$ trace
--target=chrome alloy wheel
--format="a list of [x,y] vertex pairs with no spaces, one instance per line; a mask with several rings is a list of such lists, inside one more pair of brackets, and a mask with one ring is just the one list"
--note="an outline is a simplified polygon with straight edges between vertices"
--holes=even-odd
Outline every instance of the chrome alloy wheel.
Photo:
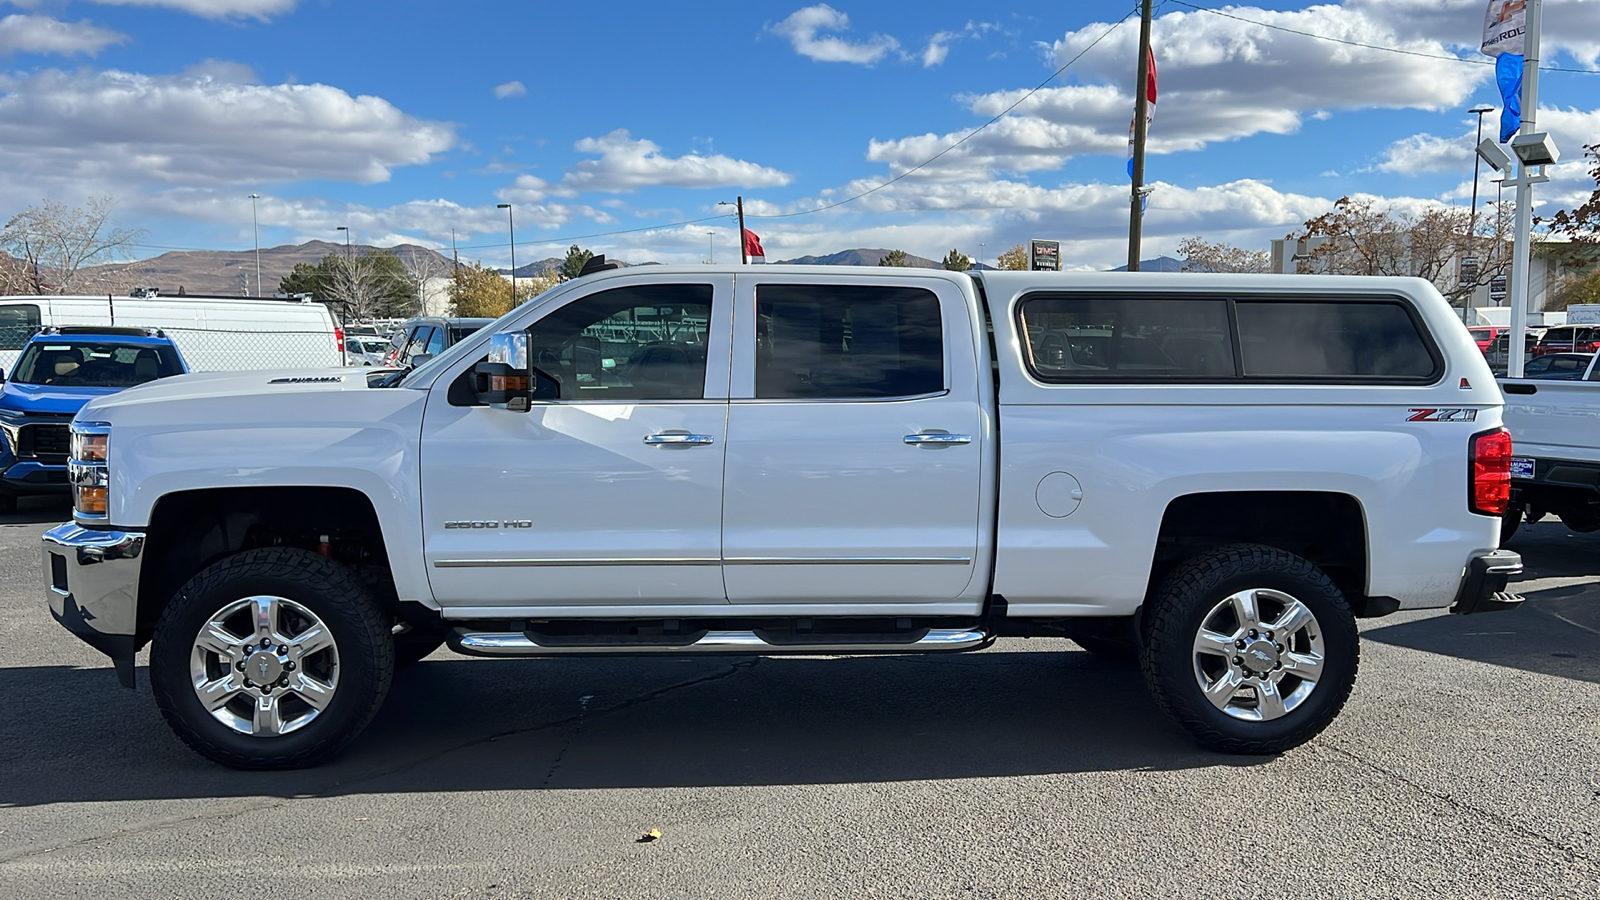
[[1305,604],[1285,592],[1268,589],[1248,589],[1231,594],[1213,607],[1202,619],[1193,644],[1194,676],[1209,702],[1231,717],[1247,721],[1269,721],[1292,712],[1309,698],[1323,674],[1325,655],[1323,632],[1314,614]]
[[191,681],[198,701],[220,722],[239,734],[266,737],[288,734],[306,726],[326,709],[337,688],[339,669],[338,649],[327,626],[305,606],[277,596],[251,596],[227,605],[210,617],[195,636],[190,656]]

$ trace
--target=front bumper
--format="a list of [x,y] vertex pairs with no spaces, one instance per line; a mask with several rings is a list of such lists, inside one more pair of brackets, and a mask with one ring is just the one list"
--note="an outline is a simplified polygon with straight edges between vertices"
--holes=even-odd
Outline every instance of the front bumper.
[[144,533],[88,529],[68,522],[43,534],[43,557],[46,592],[52,616],[65,628],[112,659],[122,685],[133,688],[134,655],[137,650],[137,593],[145,539]]
[[1519,553],[1500,549],[1476,556],[1470,561],[1451,609],[1452,614],[1469,614],[1513,609],[1524,601],[1523,597],[1506,591],[1509,578],[1522,572],[1522,562]]

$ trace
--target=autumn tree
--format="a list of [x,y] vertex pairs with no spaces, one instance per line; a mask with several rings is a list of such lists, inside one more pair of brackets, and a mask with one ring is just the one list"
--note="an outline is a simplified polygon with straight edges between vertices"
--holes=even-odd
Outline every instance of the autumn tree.
[[456,267],[449,290],[452,315],[467,317],[499,317],[519,305],[564,281],[561,271],[550,267],[533,276],[519,276],[516,280],[516,295],[513,303],[512,281],[494,269],[485,268],[479,261]]
[[0,267],[1,290],[8,294],[54,294],[97,293],[130,287],[133,275],[126,266],[107,265],[125,261],[132,244],[145,234],[142,230],[117,227],[111,223],[112,197],[92,197],[81,207],[70,207],[48,199],[11,217],[0,231],[0,249],[8,257]]
[[1579,261],[1591,261],[1600,256],[1600,143],[1585,145],[1584,155],[1594,161],[1594,165],[1588,173],[1596,182],[1596,189],[1584,203],[1569,210],[1560,210],[1549,220],[1551,234],[1566,238]]
[[1270,270],[1270,253],[1266,250],[1250,250],[1223,243],[1209,243],[1198,236],[1181,240],[1176,251],[1183,261],[1182,272],[1263,273]]
[[593,253],[574,244],[569,249],[559,269],[559,273],[563,281],[574,279],[580,276],[584,267],[593,257]]
[[906,253],[902,250],[896,249],[892,249],[887,252],[884,257],[880,259],[878,265],[888,267],[908,267],[910,264]]
[[1002,270],[1025,271],[1029,269],[1029,262],[1027,248],[1022,244],[1018,244],[998,255],[996,267]]
[[972,259],[956,249],[952,249],[943,259],[942,265],[945,270],[956,271],[966,271],[972,268],[974,264]]

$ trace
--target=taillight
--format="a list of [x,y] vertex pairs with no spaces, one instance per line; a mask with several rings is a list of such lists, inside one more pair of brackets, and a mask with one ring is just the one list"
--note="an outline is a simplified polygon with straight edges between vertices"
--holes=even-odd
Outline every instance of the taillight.
[[1581,345],[1581,349],[1577,352],[1586,353],[1593,353],[1600,349],[1600,342],[1586,342]]
[[1504,428],[1472,436],[1470,447],[1469,509],[1474,513],[1490,516],[1504,515],[1509,502],[1512,441],[1510,434]]
[[342,328],[336,325],[335,332],[337,349],[340,354],[344,354],[346,349],[344,335]]

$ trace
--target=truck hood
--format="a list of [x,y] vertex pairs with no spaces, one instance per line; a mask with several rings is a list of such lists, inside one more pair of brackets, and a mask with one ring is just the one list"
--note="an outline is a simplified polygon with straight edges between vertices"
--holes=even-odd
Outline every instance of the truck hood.
[[192,374],[165,378],[96,399],[84,408],[88,412],[159,402],[163,403],[185,400],[227,398],[248,398],[287,394],[312,394],[369,390],[369,379],[392,371],[387,369],[361,368],[270,370]]
[[5,383],[0,390],[0,411],[25,414],[76,414],[88,401],[117,393],[122,389],[109,387],[65,387],[19,383],[14,381]]

